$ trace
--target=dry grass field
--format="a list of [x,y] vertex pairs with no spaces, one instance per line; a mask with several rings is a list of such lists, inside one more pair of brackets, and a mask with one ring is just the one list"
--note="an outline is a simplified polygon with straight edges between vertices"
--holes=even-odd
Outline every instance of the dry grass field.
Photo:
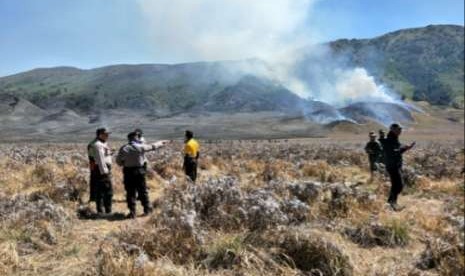
[[[406,155],[405,179],[406,187],[399,202],[407,208],[401,212],[393,212],[385,203],[389,187],[388,181],[382,173],[370,182],[367,161],[361,142],[329,140],[203,141],[199,182],[195,185],[186,181],[181,171],[180,143],[176,142],[150,155],[151,169],[148,179],[151,200],[155,208],[153,215],[129,220],[123,218],[127,212],[121,170],[115,167],[113,174],[114,196],[114,215],[96,219],[93,206],[88,205],[88,172],[85,144],[6,144],[0,146],[0,275],[391,275],[460,275],[465,268],[464,249],[464,183],[463,178],[464,154],[463,137],[458,141],[420,142],[417,148]],[[115,149],[121,144],[113,143]]]

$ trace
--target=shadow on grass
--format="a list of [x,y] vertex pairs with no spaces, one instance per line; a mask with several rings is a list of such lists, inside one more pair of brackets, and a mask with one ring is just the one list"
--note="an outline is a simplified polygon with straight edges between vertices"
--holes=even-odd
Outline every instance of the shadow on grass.
[[117,212],[108,214],[100,214],[93,211],[88,207],[82,207],[77,210],[77,215],[80,220],[100,220],[115,221],[119,221],[126,220],[127,218],[125,214]]

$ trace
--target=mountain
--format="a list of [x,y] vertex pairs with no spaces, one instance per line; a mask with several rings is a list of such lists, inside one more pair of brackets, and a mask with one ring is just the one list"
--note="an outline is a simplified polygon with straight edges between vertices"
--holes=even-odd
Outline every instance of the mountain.
[[[163,65],[152,64],[138,65],[118,65],[88,70],[66,67],[38,69],[10,76],[0,78],[0,94],[7,94],[28,100],[41,108],[67,108],[87,113],[102,109],[115,109],[119,108],[138,109],[163,114],[205,109],[209,110],[250,111],[276,109],[273,99],[283,101],[286,108],[302,104],[280,85],[267,80],[239,74],[240,68],[260,61],[241,61]],[[406,97],[439,105],[452,105],[463,108],[464,88],[464,27],[451,25],[435,25],[422,28],[401,30],[371,39],[344,39],[335,41],[328,44],[334,56],[345,61],[349,66],[362,66],[375,76],[378,82],[384,84]],[[273,91],[268,95],[263,91]]]
[[[300,108],[305,104],[281,85],[270,80],[240,73],[242,67],[265,66],[256,60],[201,63],[169,65],[148,64],[142,65],[117,65],[88,70],[66,67],[38,69],[10,76],[0,78],[0,94],[12,95],[27,100],[43,109],[61,109],[66,108],[87,114],[104,109],[136,109],[159,115],[165,115],[190,111],[224,111],[233,112],[279,110]],[[381,83],[386,85],[406,97],[439,105],[451,105],[463,108],[464,88],[464,26],[436,25],[422,28],[401,30],[371,39],[338,40],[328,44],[334,57],[342,59],[350,66],[363,66]]]
[[353,66],[362,66],[377,78],[378,82],[385,84],[406,97],[419,101],[427,101],[432,104],[441,105],[451,105],[463,108],[464,94],[464,27],[455,25],[432,25],[422,28],[404,29],[371,39],[344,39],[331,42],[330,46],[335,56],[346,58],[348,63]]
[[[95,127],[103,125],[111,126],[122,136],[131,127],[149,128],[147,133],[167,138],[177,136],[182,129],[191,128],[207,137],[253,138],[260,137],[323,137],[328,130],[354,129],[363,132],[364,126],[386,125],[394,121],[410,124],[417,123],[415,111],[408,103],[353,102],[343,106],[335,106],[319,101],[300,98],[274,78],[267,77],[273,66],[256,59],[240,61],[205,62],[171,65],[158,64],[116,65],[86,70],[70,67],[42,68],[0,78],[0,120],[3,137],[17,137],[21,139],[49,139],[53,137],[68,137],[75,140],[87,136]],[[422,106],[432,104],[448,110],[452,107],[463,107],[464,91],[464,26],[437,25],[420,28],[402,30],[371,39],[338,40],[324,45],[325,55],[312,59],[315,55],[308,54],[309,59],[304,58],[294,67],[295,73],[303,68],[303,74],[297,76],[311,84],[335,72],[332,64],[345,68],[364,67],[377,81],[408,98],[419,101]],[[331,64],[326,67],[317,67],[324,63]]]

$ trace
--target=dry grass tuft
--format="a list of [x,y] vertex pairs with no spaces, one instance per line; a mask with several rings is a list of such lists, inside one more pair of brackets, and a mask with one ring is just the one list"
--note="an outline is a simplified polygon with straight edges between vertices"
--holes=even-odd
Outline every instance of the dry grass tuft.
[[262,235],[262,239],[272,247],[271,251],[276,261],[289,265],[301,271],[305,274],[316,275],[353,275],[353,265],[349,258],[339,246],[314,232],[310,232],[306,231],[301,228],[289,228],[281,231],[267,232]]
[[420,269],[427,270],[434,269],[438,271],[442,275],[462,275],[463,271],[465,271],[465,260],[463,243],[461,244],[459,243],[451,244],[440,239],[436,239],[434,240],[429,240],[427,243],[427,247],[420,257],[420,260],[417,265]]
[[352,241],[364,247],[368,248],[376,246],[389,247],[403,246],[407,245],[410,239],[409,228],[406,222],[396,219],[391,219],[385,223],[373,222],[368,221],[355,228],[347,228],[345,231],[346,236]]

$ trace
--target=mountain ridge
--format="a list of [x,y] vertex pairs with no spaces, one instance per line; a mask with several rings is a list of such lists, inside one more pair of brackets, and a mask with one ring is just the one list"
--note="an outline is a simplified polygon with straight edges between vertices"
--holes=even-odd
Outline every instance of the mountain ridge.
[[[131,64],[113,65],[89,69],[84,69],[68,66],[35,69],[0,78],[0,94],[8,94],[27,99],[42,108],[67,108],[86,113],[101,109],[127,108],[132,109],[149,109],[156,113],[177,113],[181,111],[198,110],[206,106],[222,105],[220,102],[204,104],[216,98],[218,93],[227,93],[223,90],[239,85],[245,76],[237,73],[238,69],[249,61],[218,61],[175,64]],[[343,56],[350,66],[362,66],[382,84],[408,98],[441,105],[452,105],[463,109],[463,35],[463,26],[455,25],[432,25],[422,28],[413,28],[395,31],[370,39],[342,39],[328,43],[334,56]],[[255,79],[264,85],[260,88],[256,85],[257,90],[274,87],[272,80]],[[238,108],[237,112],[245,111]],[[462,47],[457,47],[460,42]]]

